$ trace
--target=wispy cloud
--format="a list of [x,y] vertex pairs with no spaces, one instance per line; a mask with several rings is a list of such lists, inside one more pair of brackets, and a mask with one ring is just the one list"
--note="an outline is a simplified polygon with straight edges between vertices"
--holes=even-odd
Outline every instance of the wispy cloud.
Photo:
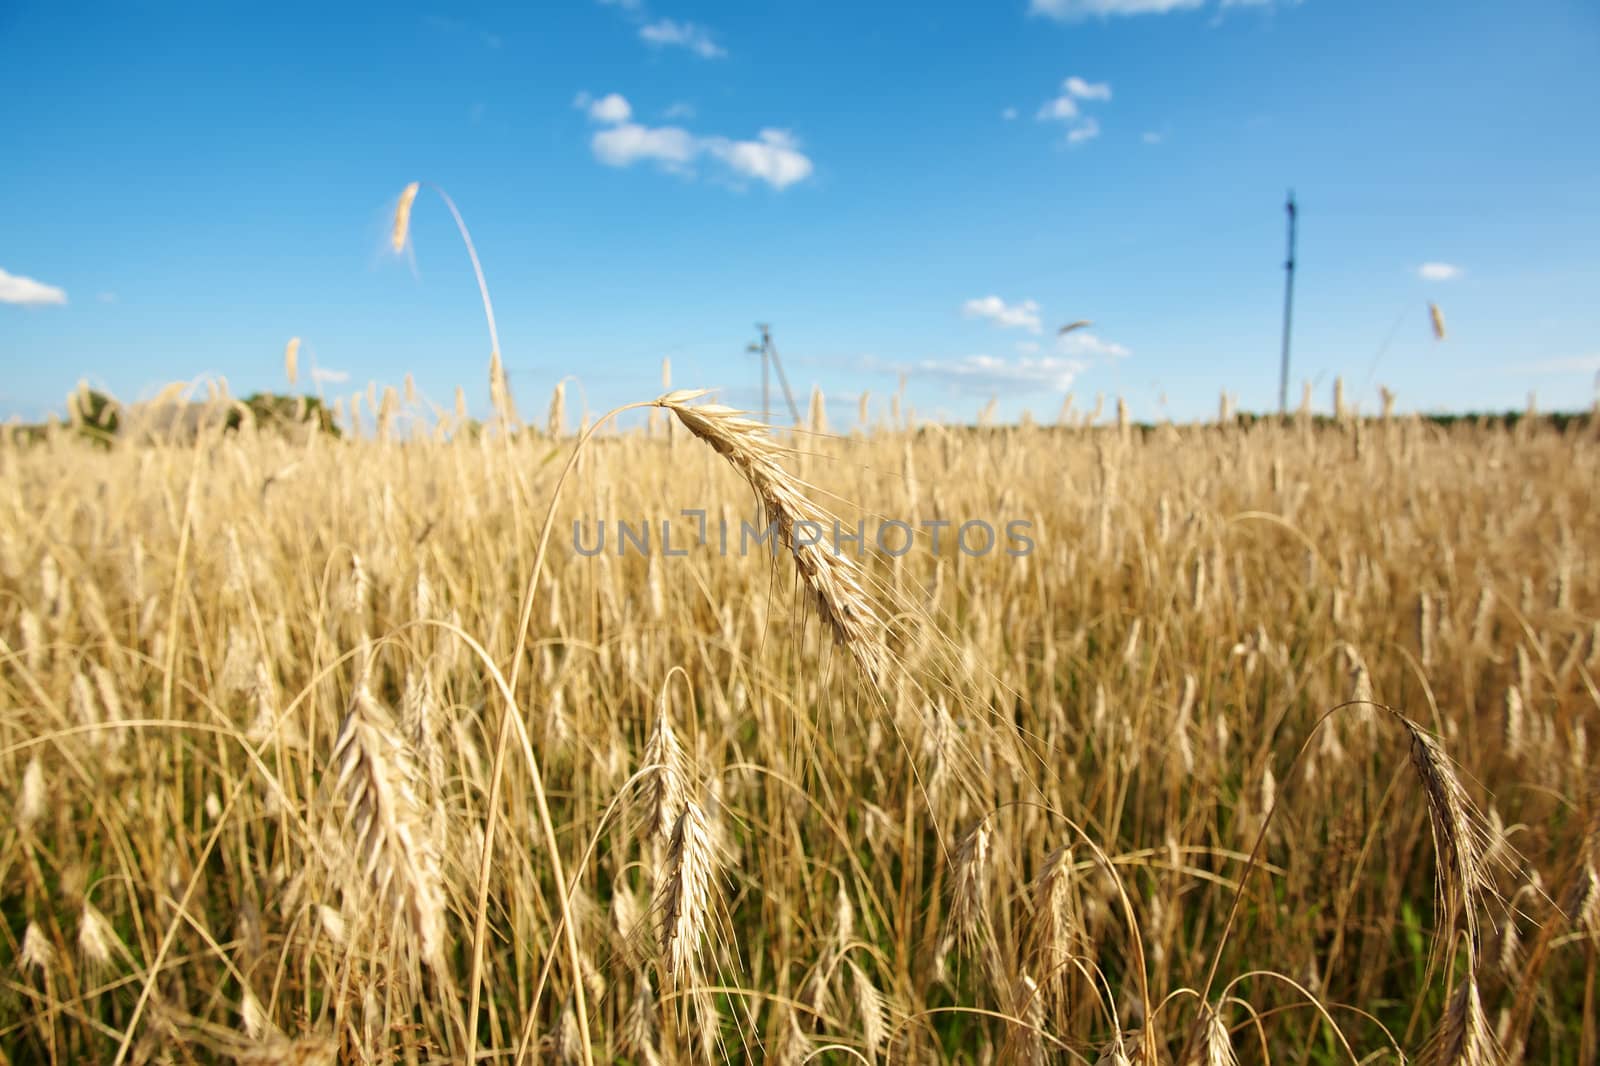
[[1019,114],[1017,108],[1008,106],[1001,111],[1001,118],[1005,121],[1013,121],[1017,119]]
[[63,305],[67,303],[67,293],[62,289],[24,276],[11,274],[0,268],[0,303],[28,306]]
[[[1080,21],[1085,19],[1143,15],[1156,15],[1195,10],[1206,6],[1206,0],[1030,0],[1029,14],[1047,17],[1062,22]],[[1270,10],[1276,6],[1277,0],[1220,0],[1219,8],[1248,7]],[[1301,0],[1284,0],[1289,4],[1297,4]]]
[[677,125],[651,126],[629,121],[633,110],[625,99],[614,93],[596,100],[581,92],[574,103],[586,110],[592,120],[607,126],[593,135],[590,146],[597,160],[611,167],[628,167],[640,162],[651,162],[666,171],[688,177],[694,176],[697,162],[708,159],[734,180],[757,180],[779,191],[810,177],[814,170],[814,163],[801,149],[799,140],[789,131],[778,128],[762,128],[754,139],[738,139],[715,135],[699,135]]
[[1043,122],[1061,122],[1068,125],[1067,141],[1068,145],[1077,145],[1093,139],[1100,134],[1100,125],[1097,119],[1083,114],[1083,104],[1109,102],[1113,96],[1111,86],[1104,82],[1091,82],[1074,74],[1064,79],[1056,96],[1042,104],[1036,113],[1036,120]]
[[696,109],[691,103],[679,101],[670,105],[664,112],[664,117],[670,120],[675,119],[693,119],[696,114]]
[[1164,134],[1156,131],[1146,131],[1140,136],[1143,143],[1147,145],[1158,145],[1164,142]]
[[117,293],[112,291],[103,291],[96,294],[96,299],[101,303],[110,304],[117,303],[119,298]]
[[319,367],[313,367],[310,372],[310,376],[314,382],[322,384],[341,384],[347,382],[350,377],[349,372],[335,369]]
[[1463,273],[1460,267],[1452,264],[1440,262],[1425,262],[1418,267],[1417,273],[1420,278],[1427,281],[1446,281],[1458,279]]
[[696,22],[651,14],[644,0],[596,0],[602,6],[613,7],[623,12],[626,20],[636,27],[638,38],[652,48],[681,48],[702,59],[719,59],[728,56],[727,49],[718,42],[712,30]]
[[1012,360],[983,353],[950,360],[924,360],[910,368],[913,373],[941,380],[958,391],[980,394],[1050,391],[1065,391],[1089,365],[1082,360],[1057,356],[1025,356]]
[[1083,330],[1079,330],[1057,337],[1056,349],[1063,353],[1086,358],[1119,359],[1126,358],[1132,354],[1130,349],[1121,344],[1105,340],[1090,332]]
[[596,133],[591,141],[594,154],[604,164],[615,167],[626,167],[643,160],[651,160],[681,171],[691,163],[700,150],[695,138],[684,129],[673,126],[651,127],[624,122]]
[[1600,373],[1600,354],[1553,358],[1521,364],[1509,364],[1506,368],[1508,373],[1551,375],[1575,373]]
[[964,317],[986,319],[1002,328],[1022,328],[1032,333],[1041,332],[1040,307],[1036,301],[1024,300],[1017,304],[1007,304],[999,295],[989,295],[981,298],[968,299],[962,306],[961,311]]
[[1067,139],[1069,144],[1076,145],[1098,137],[1100,133],[1100,127],[1097,119],[1089,117],[1068,131]]
[[692,22],[682,22],[669,18],[660,18],[641,25],[639,29],[640,38],[654,47],[682,47],[703,59],[714,59],[727,57],[727,51],[717,43],[706,28]]
[[1108,101],[1113,97],[1109,83],[1091,83],[1078,76],[1069,76],[1063,83],[1063,89],[1071,97],[1083,100]]
[[1063,21],[1070,21],[1096,16],[1101,17],[1164,13],[1201,7],[1205,0],[1030,0],[1029,13]]

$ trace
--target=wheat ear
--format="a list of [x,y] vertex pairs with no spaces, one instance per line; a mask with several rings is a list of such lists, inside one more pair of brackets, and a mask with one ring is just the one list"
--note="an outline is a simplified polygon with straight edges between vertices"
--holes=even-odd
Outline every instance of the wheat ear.
[[391,718],[361,682],[334,745],[331,761],[337,768],[336,789],[346,797],[346,825],[362,864],[362,876],[371,883],[379,898],[403,911],[424,958],[433,964],[441,960],[445,906],[437,847],[430,835],[417,787],[419,776],[413,754],[398,733]]
[[1474,958],[1479,942],[1476,902],[1479,894],[1490,888],[1477,827],[1471,814],[1471,802],[1443,750],[1435,739],[1405,716],[1395,713],[1396,718],[1409,735],[1411,762],[1425,793],[1434,843],[1438,859],[1438,890],[1449,914],[1462,913],[1467,929]]
[[699,804],[688,799],[679,815],[669,845],[660,895],[662,911],[661,944],[667,970],[678,984],[692,981],[701,973],[699,944],[711,924],[713,882],[717,865],[711,829]]
[[865,591],[861,567],[852,559],[799,536],[813,510],[799,483],[779,462],[780,449],[767,433],[767,427],[734,409],[717,404],[688,405],[700,392],[684,391],[663,395],[656,404],[672,412],[691,434],[709,444],[747,480],[765,513],[775,523],[777,536],[794,559],[815,610],[839,644],[846,649],[869,680],[877,685],[884,674],[888,654],[882,641],[882,622]]

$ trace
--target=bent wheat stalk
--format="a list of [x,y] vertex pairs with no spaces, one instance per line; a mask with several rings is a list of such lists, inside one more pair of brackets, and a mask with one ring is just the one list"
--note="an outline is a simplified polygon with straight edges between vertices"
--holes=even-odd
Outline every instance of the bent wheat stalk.
[[[495,401],[497,413],[508,418],[514,417],[514,409],[508,386],[504,379],[496,323],[488,288],[475,246],[464,220],[452,199],[439,185],[430,182],[426,183],[442,200],[453,218],[469,256],[484,307],[484,311],[491,344],[491,392]],[[421,182],[412,182],[404,188],[397,204],[391,235],[391,248],[398,255],[404,250],[408,242],[411,213]]]
[[673,413],[691,434],[709,444],[747,480],[765,514],[774,522],[778,538],[793,557],[815,610],[838,643],[846,649],[872,684],[881,683],[888,654],[882,639],[883,623],[865,591],[861,567],[853,560],[798,535],[813,519],[813,509],[797,481],[779,462],[781,450],[768,434],[767,427],[732,408],[716,404],[689,405],[702,391],[685,390],[666,394],[655,403]]

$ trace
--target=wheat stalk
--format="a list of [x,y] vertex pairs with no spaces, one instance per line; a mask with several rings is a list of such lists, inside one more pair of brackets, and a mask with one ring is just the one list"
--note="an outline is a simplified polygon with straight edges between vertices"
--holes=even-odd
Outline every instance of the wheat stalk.
[[700,974],[700,942],[712,923],[713,885],[717,864],[712,833],[701,806],[693,800],[687,800],[678,817],[668,848],[659,897],[662,914],[660,940],[666,970],[679,985],[696,982]]
[[989,873],[991,833],[981,820],[961,841],[954,858],[955,870],[950,899],[949,920],[950,930],[967,950],[986,940],[989,929]]
[[1434,1061],[1440,1066],[1499,1066],[1501,1056],[1484,1012],[1475,975],[1468,973],[1452,995],[1436,1041]]
[[693,406],[686,402],[702,394],[689,390],[663,396],[656,403],[672,412],[690,433],[710,445],[746,479],[766,515],[775,523],[779,541],[790,551],[815,610],[838,644],[846,649],[869,680],[875,684],[882,682],[888,656],[882,640],[882,623],[865,590],[861,567],[847,555],[834,553],[818,543],[808,543],[798,535],[813,510],[798,482],[778,461],[780,451],[762,424],[731,408],[713,404]]
[[1218,1009],[1209,1007],[1202,1007],[1202,1020],[1201,1058],[1197,1066],[1238,1066],[1238,1061],[1232,1048],[1229,1030]]
[[[493,389],[496,376],[495,368],[500,366],[500,344],[490,295],[474,242],[461,214],[450,196],[439,185],[428,184],[445,204],[455,223],[469,256],[482,301],[491,346],[491,388]],[[391,248],[398,256],[407,246],[412,209],[420,186],[420,182],[411,182],[403,189],[396,207],[391,234]],[[514,419],[514,405],[502,371],[498,376],[502,407],[497,405],[497,413],[507,419]]]
[[649,826],[661,839],[670,841],[687,802],[687,756],[673,729],[663,700],[654,730],[647,742],[643,755],[646,776],[644,781],[649,813]]
[[362,680],[335,742],[330,760],[337,769],[335,788],[345,795],[345,824],[362,865],[361,873],[380,898],[403,912],[424,959],[436,965],[442,958],[445,905],[437,846],[431,837],[418,792],[419,776],[411,750],[396,731],[391,716],[379,705]]
[[1394,712],[1394,716],[1410,737],[1410,760],[1424,791],[1438,863],[1438,890],[1449,914],[1461,914],[1467,926],[1471,947],[1474,951],[1479,943],[1476,903],[1480,893],[1491,890],[1478,829],[1473,819],[1471,802],[1444,752],[1436,740],[1404,715]]

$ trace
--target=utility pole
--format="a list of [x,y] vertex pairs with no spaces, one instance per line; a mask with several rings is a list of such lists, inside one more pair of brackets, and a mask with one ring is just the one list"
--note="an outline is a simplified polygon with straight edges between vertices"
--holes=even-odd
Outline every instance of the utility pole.
[[761,357],[762,367],[762,397],[763,423],[770,426],[769,341],[769,327],[763,323],[758,323],[757,328],[761,331],[762,339],[759,344],[753,342],[748,344],[745,350],[747,354],[756,354]]
[[1294,276],[1296,261],[1296,235],[1297,209],[1292,188],[1288,194],[1286,205],[1288,231],[1287,256],[1285,264],[1286,276],[1283,323],[1280,380],[1280,415],[1287,415],[1288,382],[1290,361]]
[[747,345],[746,352],[753,354],[760,354],[762,358],[762,375],[763,421],[770,426],[770,372],[776,369],[790,412],[797,424],[801,421],[800,415],[776,349],[771,340],[770,324],[756,323],[761,335],[760,345],[753,343]]
[[770,425],[770,329],[767,324],[763,323],[757,325],[761,333],[762,376],[763,418],[764,423]]

